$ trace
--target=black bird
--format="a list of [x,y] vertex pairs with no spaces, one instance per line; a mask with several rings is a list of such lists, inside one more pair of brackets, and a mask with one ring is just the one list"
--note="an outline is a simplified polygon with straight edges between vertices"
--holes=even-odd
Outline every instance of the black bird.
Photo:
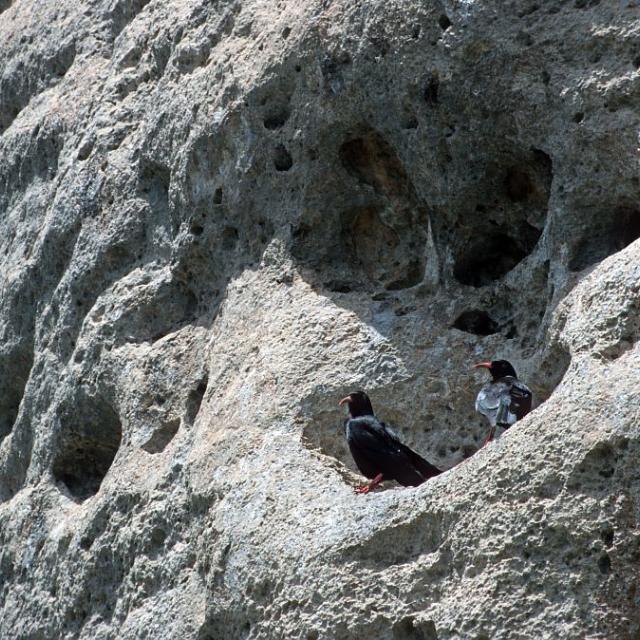
[[514,368],[508,361],[503,360],[475,363],[474,368],[487,368],[492,376],[492,381],[483,386],[477,396],[475,405],[476,411],[487,417],[491,426],[489,434],[482,447],[492,440],[497,426],[501,426],[506,429],[529,413],[532,407],[532,393],[528,387],[518,379]]
[[350,394],[339,402],[340,405],[347,404],[349,409],[349,417],[344,421],[345,433],[351,453],[358,468],[372,482],[356,488],[356,493],[367,493],[385,480],[395,480],[404,486],[417,486],[442,472],[401,442],[396,434],[386,424],[375,417],[371,403],[366,393],[359,390]]

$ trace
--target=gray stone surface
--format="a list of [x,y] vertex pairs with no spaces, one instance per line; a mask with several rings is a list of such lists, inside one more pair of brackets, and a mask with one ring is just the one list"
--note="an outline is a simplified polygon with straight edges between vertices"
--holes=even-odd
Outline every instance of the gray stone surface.
[[[143,0],[4,0],[0,11],[0,638],[384,639],[407,640],[571,638],[632,639],[640,635],[638,568],[640,557],[640,161],[640,8],[635,0],[386,2]],[[354,387],[366,387],[379,413],[428,459],[450,470],[415,490],[389,486],[368,496],[353,495],[357,478],[343,442],[337,400]],[[474,455],[487,430],[472,404],[483,375],[468,370],[473,361],[508,357],[536,394],[537,409],[493,444]]]

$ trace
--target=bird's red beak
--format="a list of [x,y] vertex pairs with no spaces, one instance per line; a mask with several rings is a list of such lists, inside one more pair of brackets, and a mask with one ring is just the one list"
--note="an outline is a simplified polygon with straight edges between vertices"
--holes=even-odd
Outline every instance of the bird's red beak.
[[352,397],[348,396],[339,401],[339,406],[341,406],[350,402],[351,402],[351,398]]
[[490,362],[479,362],[481,363],[474,364],[472,368],[484,368],[491,369],[492,365],[492,363]]

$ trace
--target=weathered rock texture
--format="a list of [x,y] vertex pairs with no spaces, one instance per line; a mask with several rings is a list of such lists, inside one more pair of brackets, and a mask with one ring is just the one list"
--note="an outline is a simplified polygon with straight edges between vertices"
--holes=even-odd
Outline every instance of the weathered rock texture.
[[[640,633],[640,209],[640,9],[634,0],[450,1],[256,0],[3,0],[0,4],[0,600],[0,638],[389,639],[638,638]],[[337,399],[357,386],[368,389],[380,416],[394,424],[407,442],[449,471],[415,490],[389,487],[366,497],[353,495],[355,475],[343,441]],[[483,375],[469,372],[470,363],[495,356],[509,358],[535,393],[539,407],[497,442],[475,454],[487,428],[472,408]]]

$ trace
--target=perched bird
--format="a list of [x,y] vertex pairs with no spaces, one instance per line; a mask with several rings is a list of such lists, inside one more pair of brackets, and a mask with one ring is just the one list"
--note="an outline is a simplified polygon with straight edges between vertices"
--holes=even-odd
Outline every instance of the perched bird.
[[358,468],[371,482],[356,489],[356,493],[367,493],[385,480],[395,480],[404,486],[417,486],[442,472],[401,442],[398,437],[386,424],[375,417],[371,403],[366,393],[357,390],[341,400],[340,405],[348,404],[349,416],[345,421],[345,433],[351,453]]
[[474,368],[487,368],[491,374],[493,380],[483,386],[477,396],[475,405],[476,411],[487,417],[491,426],[489,434],[482,447],[492,440],[497,426],[508,428],[529,413],[532,407],[532,393],[526,385],[517,379],[517,375],[511,363],[505,360],[475,363]]

